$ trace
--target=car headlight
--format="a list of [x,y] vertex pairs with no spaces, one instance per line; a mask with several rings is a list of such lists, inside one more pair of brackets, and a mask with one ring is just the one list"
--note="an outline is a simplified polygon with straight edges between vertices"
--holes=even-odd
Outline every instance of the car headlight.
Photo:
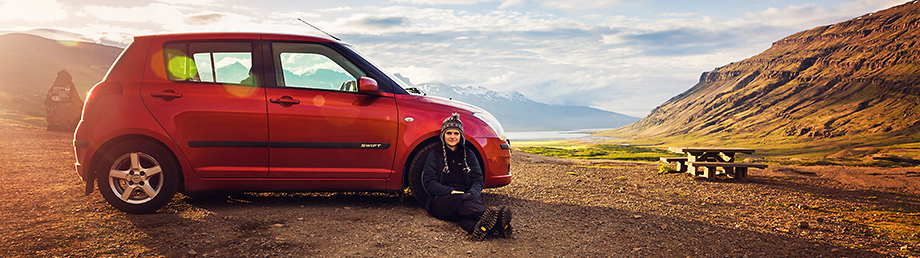
[[505,133],[499,121],[493,116],[487,112],[474,112],[473,115],[481,120],[490,126],[493,131],[503,140],[507,140]]

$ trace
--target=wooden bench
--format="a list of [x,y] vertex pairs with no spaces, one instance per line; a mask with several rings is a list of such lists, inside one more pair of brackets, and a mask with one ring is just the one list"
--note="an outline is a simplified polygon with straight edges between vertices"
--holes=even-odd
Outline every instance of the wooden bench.
[[[768,167],[768,164],[756,163],[745,163],[723,162],[687,162],[688,169],[688,173],[698,177],[700,175],[706,178],[712,178],[716,173],[716,167],[720,167],[724,168],[726,174],[732,178],[741,179],[745,178],[749,167],[753,167],[763,169]],[[702,173],[697,171],[702,167]]]
[[687,167],[686,162],[687,164],[688,158],[686,157],[660,157],[660,161],[669,164],[677,162],[677,166],[676,170],[683,173],[687,171]]

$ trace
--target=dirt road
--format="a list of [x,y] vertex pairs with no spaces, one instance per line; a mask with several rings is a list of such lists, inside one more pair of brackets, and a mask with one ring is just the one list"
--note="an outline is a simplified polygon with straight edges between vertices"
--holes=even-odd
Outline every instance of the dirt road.
[[[851,211],[897,211],[918,213],[920,201],[913,182],[899,189],[847,184],[813,174],[773,177],[769,175],[797,172],[796,168],[772,168],[765,171],[754,170],[748,181],[694,179],[682,174],[657,174],[658,164],[602,163],[560,160],[515,152],[512,169],[515,179],[511,185],[483,192],[488,205],[507,205],[515,209],[515,236],[509,239],[490,238],[482,242],[471,241],[455,224],[430,218],[414,201],[399,202],[392,194],[250,193],[194,198],[179,196],[157,214],[130,215],[114,210],[95,192],[89,196],[82,195],[82,186],[72,167],[71,135],[0,122],[0,197],[0,255],[36,257],[164,256],[169,257],[296,257],[311,256],[354,257],[470,256],[481,257],[791,257],[878,257],[918,255],[917,234],[906,240],[894,240],[883,232],[847,218]],[[892,171],[904,180],[913,180],[907,172]]]

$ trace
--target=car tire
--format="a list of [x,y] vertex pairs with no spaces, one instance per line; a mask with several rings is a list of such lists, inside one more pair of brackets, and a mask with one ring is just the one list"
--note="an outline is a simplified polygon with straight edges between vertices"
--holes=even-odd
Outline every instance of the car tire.
[[[428,194],[422,183],[422,171],[430,153],[437,148],[441,147],[440,142],[435,142],[426,145],[418,151],[409,164],[408,179],[410,191],[414,198],[424,205],[428,198]],[[478,154],[474,154],[478,157],[470,157],[473,158],[479,159]],[[483,175],[485,172],[483,169]]]
[[164,147],[146,140],[129,140],[117,144],[106,152],[98,168],[97,179],[98,186],[103,197],[108,203],[117,209],[127,213],[136,214],[152,213],[164,206],[170,201],[177,191],[178,176],[180,175],[178,163],[170,151]]
[[440,142],[435,142],[427,145],[420,149],[412,159],[409,166],[408,176],[409,188],[414,198],[424,205],[428,198],[428,194],[422,183],[422,171],[429,155],[434,149],[440,147]]

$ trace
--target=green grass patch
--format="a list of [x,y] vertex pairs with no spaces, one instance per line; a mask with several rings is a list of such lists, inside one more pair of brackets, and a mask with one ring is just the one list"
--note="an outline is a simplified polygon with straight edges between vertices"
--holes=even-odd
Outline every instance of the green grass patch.
[[514,147],[520,148],[529,147],[552,147],[556,148],[567,149],[584,148],[592,144],[584,141],[576,140],[548,140],[546,141],[514,141],[510,144]]
[[659,169],[659,173],[667,173],[676,172],[677,170],[667,165],[661,165]]
[[920,212],[889,211],[873,210],[847,210],[842,209],[829,211],[836,212],[839,219],[864,225],[871,227],[873,230],[872,234],[878,236],[916,244],[920,242],[920,235],[916,234],[920,231]]
[[565,158],[586,159],[605,159],[618,160],[641,161],[656,161],[663,156],[681,156],[670,152],[658,149],[643,147],[638,147],[615,144],[594,144],[590,145],[571,147],[526,146],[520,148],[521,151],[541,155]]

